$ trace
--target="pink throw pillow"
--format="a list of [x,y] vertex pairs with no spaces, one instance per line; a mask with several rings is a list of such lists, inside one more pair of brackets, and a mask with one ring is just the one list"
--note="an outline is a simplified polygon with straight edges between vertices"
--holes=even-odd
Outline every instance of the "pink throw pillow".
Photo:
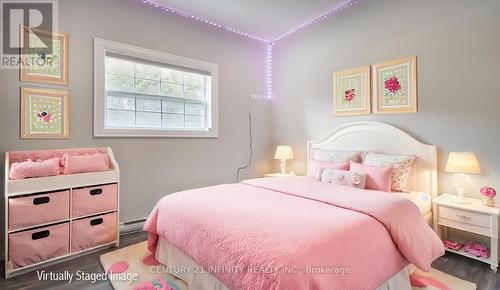
[[357,172],[341,170],[324,169],[321,174],[320,182],[325,183],[333,183],[339,185],[354,187],[360,189],[365,189],[367,174],[358,174]]
[[365,188],[368,189],[390,192],[391,188],[392,174],[393,170],[392,166],[372,166],[364,165],[350,161],[350,170],[359,174],[367,174],[366,184]]
[[319,170],[323,168],[339,170],[349,170],[349,162],[338,162],[322,161],[314,159],[310,159],[308,166],[308,172],[307,176],[315,178],[319,180]]
[[63,174],[69,174],[80,173],[93,172],[104,171],[109,170],[109,158],[107,154],[100,153],[96,153],[92,155],[74,155],[64,154],[61,159],[61,165],[63,168]]
[[60,174],[59,162],[59,158],[52,158],[42,161],[35,161],[29,160],[17,163],[17,162],[12,164],[10,169],[9,176],[10,179],[15,180],[40,177],[55,176]]

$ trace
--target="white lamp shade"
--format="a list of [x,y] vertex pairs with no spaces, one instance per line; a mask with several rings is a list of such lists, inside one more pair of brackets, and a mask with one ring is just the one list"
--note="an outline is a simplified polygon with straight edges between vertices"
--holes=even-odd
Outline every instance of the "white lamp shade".
[[448,159],[446,164],[445,171],[455,173],[479,174],[481,172],[478,161],[474,153],[470,152],[450,152]]
[[283,160],[293,159],[294,157],[293,152],[291,146],[277,146],[274,158],[276,159]]

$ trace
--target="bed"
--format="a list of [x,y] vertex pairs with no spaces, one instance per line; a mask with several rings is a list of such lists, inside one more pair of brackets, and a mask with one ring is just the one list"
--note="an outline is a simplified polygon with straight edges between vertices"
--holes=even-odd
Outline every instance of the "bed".
[[374,151],[384,153],[418,156],[411,173],[410,193],[389,193],[363,190],[322,183],[308,177],[286,178],[263,178],[244,181],[238,184],[226,184],[174,193],[161,199],[152,211],[144,227],[149,233],[148,246],[165,270],[185,281],[191,289],[409,289],[408,265],[413,264],[424,270],[429,270],[431,262],[444,253],[443,244],[427,224],[432,214],[429,208],[430,198],[437,193],[436,162],[436,146],[423,144],[398,128],[386,124],[374,122],[356,122],[342,126],[325,140],[307,143],[309,161],[311,149]]

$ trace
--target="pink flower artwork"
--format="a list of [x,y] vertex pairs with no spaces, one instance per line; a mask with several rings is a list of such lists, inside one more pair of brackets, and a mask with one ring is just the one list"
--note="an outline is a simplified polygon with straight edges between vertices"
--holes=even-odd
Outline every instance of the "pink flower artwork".
[[356,94],[356,93],[354,88],[350,89],[349,89],[345,91],[345,100],[349,103],[353,100]]
[[484,196],[490,198],[494,198],[496,195],[496,190],[491,187],[490,187],[485,186],[480,189],[480,193]]
[[49,123],[52,117],[52,116],[49,112],[45,111],[43,111],[39,113],[38,112],[37,117],[42,120],[46,123]]
[[394,93],[398,92],[401,88],[401,84],[396,76],[393,76],[389,78],[384,82],[384,86],[389,92]]

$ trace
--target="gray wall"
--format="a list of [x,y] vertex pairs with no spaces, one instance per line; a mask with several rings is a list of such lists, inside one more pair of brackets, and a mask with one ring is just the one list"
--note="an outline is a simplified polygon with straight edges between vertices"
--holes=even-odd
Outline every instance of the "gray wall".
[[[105,0],[64,0],[60,2],[60,30],[70,34],[71,139],[67,140],[20,140],[19,135],[19,86],[35,87],[39,84],[19,84],[17,71],[0,70],[0,89],[2,100],[0,108],[0,151],[93,146],[112,146],[121,167],[122,189],[122,222],[144,217],[162,195],[185,189],[234,181],[237,167],[246,162],[248,154],[247,112],[249,94],[265,92],[265,46],[254,41],[239,37],[140,5],[136,1]],[[500,188],[499,120],[500,94],[500,44],[499,1],[482,1],[480,6],[472,1],[383,1],[365,0],[337,17],[332,17],[278,43],[274,49],[274,97],[272,103],[252,99],[255,156],[253,166],[243,177],[259,176],[278,164],[272,160],[271,144],[293,144],[297,158],[291,164],[299,173],[305,170],[305,140],[325,138],[337,125],[356,120],[375,120],[397,125],[422,141],[439,145],[439,167],[442,172],[448,151],[470,150],[477,153],[484,173],[473,180],[474,192],[480,185],[489,184]],[[207,61],[219,64],[219,139],[162,138],[92,138],[93,58],[93,37],[102,38]],[[332,116],[331,77],[334,71],[385,61],[414,54],[418,57],[420,111],[416,114],[336,118]],[[440,173],[441,190],[454,191],[450,174]]]
[[[248,154],[248,123],[247,119],[249,94],[265,92],[265,45],[202,25],[180,17],[166,14],[150,7],[144,7],[137,1],[105,0],[64,0],[59,2],[59,29],[70,34],[70,80],[69,87],[71,98],[71,136],[69,140],[60,141],[50,140],[21,140],[19,136],[20,86],[40,86],[36,84],[20,84],[17,70],[0,70],[0,88],[2,103],[0,107],[0,151],[93,146],[112,146],[121,168],[121,220],[126,221],[145,217],[158,199],[163,195],[185,189],[235,181],[237,167],[247,162]],[[219,64],[219,139],[192,138],[93,138],[93,37],[102,38]],[[267,164],[264,158],[271,140],[270,115],[271,106],[269,102],[254,100],[251,105],[254,116],[254,165],[243,177],[257,176],[267,171]]]
[[[449,151],[474,151],[478,157],[483,173],[472,178],[469,195],[477,195],[480,185],[491,185],[500,190],[500,16],[500,1],[441,0],[437,1],[365,0],[338,15],[316,24],[276,44],[274,48],[274,90],[273,107],[274,143],[292,144],[297,157],[292,165],[300,173],[305,173],[305,141],[325,138],[336,127],[347,122],[363,120],[381,121],[398,126],[423,142],[438,145],[439,188],[441,192],[455,192],[451,174],[442,172]],[[419,112],[415,114],[388,115],[378,116],[333,117],[332,106],[332,72],[417,54],[418,70]]]

